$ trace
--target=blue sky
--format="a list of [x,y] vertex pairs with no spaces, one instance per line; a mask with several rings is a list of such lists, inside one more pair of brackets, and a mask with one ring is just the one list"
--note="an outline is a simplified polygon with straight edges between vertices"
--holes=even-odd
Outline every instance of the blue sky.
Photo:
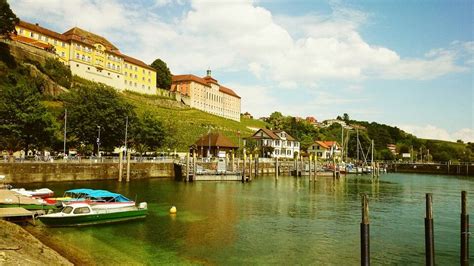
[[274,111],[296,116],[313,116],[320,120],[332,118],[346,112],[354,119],[382,122],[399,127],[420,137],[456,140],[474,141],[474,106],[473,80],[474,50],[473,29],[473,1],[301,1],[235,0],[227,1],[143,0],[139,1],[57,0],[10,0],[11,7],[20,18],[62,32],[77,26],[105,36],[125,53],[150,63],[158,57],[166,61],[174,74],[192,73],[203,77],[208,67],[212,68],[213,77],[242,96],[242,112],[248,111],[257,117],[267,116]]

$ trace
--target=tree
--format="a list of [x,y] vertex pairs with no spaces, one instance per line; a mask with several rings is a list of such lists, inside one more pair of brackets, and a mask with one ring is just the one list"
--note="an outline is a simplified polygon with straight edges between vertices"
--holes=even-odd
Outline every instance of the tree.
[[171,77],[171,73],[166,63],[160,59],[156,59],[150,66],[156,70],[156,86],[159,88],[166,89],[164,90],[169,90],[171,86],[171,81],[172,81]]
[[141,145],[145,145],[148,149],[155,150],[163,146],[165,137],[165,133],[163,129],[163,123],[151,114],[147,112],[137,122],[132,128],[131,132],[131,136],[133,140],[134,147],[136,147],[141,144]]
[[0,134],[3,138],[0,138],[0,148],[4,148],[12,150],[16,150],[22,147],[26,152],[31,148],[42,148],[51,145],[54,135],[55,130],[58,128],[52,115],[40,101],[41,96],[35,87],[30,84],[22,84],[15,86],[4,85],[0,90]]
[[19,20],[13,12],[10,7],[6,0],[0,0],[0,35],[5,35],[8,37],[10,33],[12,33],[16,32],[15,30],[15,26],[19,21]]
[[350,118],[348,114],[346,113],[343,114],[343,119],[345,122],[349,122],[350,120]]
[[282,129],[284,126],[285,121],[285,117],[279,112],[273,112],[268,119],[267,123],[268,122],[271,125],[273,129]]
[[101,150],[111,151],[115,147],[124,145],[124,139],[126,123],[126,117],[128,116],[129,125],[132,126],[137,122],[136,115],[132,106],[124,101],[113,88],[99,83],[89,83],[85,84],[79,83],[68,93],[61,96],[64,102],[64,106],[68,111],[68,124],[67,131],[68,135],[73,135],[77,137],[78,142],[88,145],[96,145],[98,136],[99,127],[100,125],[100,144]]

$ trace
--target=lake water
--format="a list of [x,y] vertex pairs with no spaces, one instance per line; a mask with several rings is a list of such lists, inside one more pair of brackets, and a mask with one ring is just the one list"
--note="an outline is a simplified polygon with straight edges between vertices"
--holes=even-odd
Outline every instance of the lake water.
[[[344,180],[333,182],[331,178],[320,178],[315,182],[309,182],[307,178],[281,177],[277,182],[271,177],[259,177],[250,183],[230,182],[211,182],[187,183],[156,179],[133,181],[128,184],[113,182],[82,182],[78,183],[44,184],[60,195],[67,189],[85,187],[116,191],[130,198],[148,202],[149,214],[146,220],[79,228],[49,228],[45,230],[59,239],[90,254],[98,264],[269,264],[313,264],[360,265],[359,231],[361,211],[361,193],[367,193],[369,197],[371,232],[371,263],[375,264],[424,264],[424,233],[425,193],[433,193],[436,263],[440,265],[459,265],[460,232],[460,195],[462,190],[468,190],[469,212],[474,218],[474,178],[393,173],[380,176],[379,182],[373,182],[369,176],[357,177],[351,176]],[[168,212],[172,205],[177,207],[178,213],[171,216]],[[474,244],[471,237],[471,261],[473,260]]]

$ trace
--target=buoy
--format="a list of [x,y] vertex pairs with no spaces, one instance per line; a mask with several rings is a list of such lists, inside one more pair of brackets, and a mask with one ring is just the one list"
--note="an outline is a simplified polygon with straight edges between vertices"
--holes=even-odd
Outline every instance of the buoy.
[[172,206],[170,209],[170,214],[176,214],[177,210],[175,206]]

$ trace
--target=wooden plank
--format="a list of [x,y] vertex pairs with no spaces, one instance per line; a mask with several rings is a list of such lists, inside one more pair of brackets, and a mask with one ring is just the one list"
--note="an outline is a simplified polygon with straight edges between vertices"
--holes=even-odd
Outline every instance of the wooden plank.
[[0,218],[11,217],[32,216],[33,216],[34,213],[23,208],[19,207],[12,207],[10,208],[0,208]]

